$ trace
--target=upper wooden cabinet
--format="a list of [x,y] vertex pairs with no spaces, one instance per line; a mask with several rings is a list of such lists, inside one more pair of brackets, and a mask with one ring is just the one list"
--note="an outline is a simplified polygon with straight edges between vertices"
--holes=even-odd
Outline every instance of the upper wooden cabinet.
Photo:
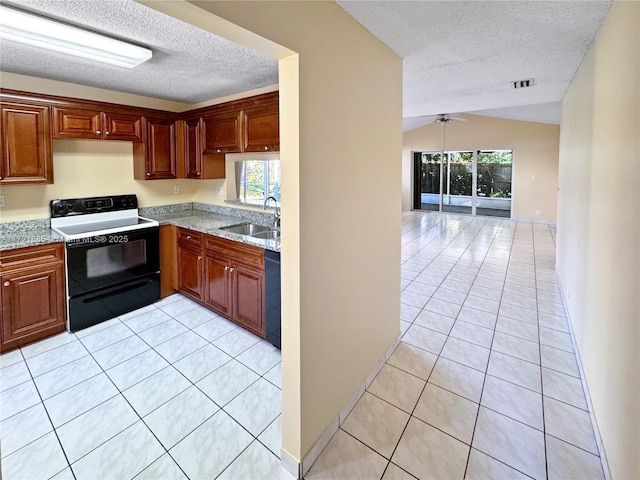
[[177,122],[171,119],[163,118],[143,118],[143,141],[134,143],[134,178],[139,180],[150,179],[171,179],[176,178],[176,159],[178,151],[177,142]]
[[254,152],[279,151],[280,147],[279,126],[279,108],[277,103],[269,105],[259,106],[244,108],[242,112],[242,123],[243,137],[242,150],[245,152]]
[[240,112],[235,111],[229,112],[222,112],[209,116],[203,117],[204,140],[205,146],[204,151],[208,153],[226,153],[241,152]]
[[184,136],[185,174],[186,178],[201,178],[202,172],[202,158],[203,154],[202,135],[202,119],[199,118],[185,121]]
[[225,178],[225,160],[224,153],[212,153],[205,150],[205,122],[202,118],[188,119],[184,123],[184,131],[181,137],[185,143],[182,149],[184,159],[182,160],[183,166],[182,170],[179,170],[179,177],[195,179],[221,179]]
[[0,185],[53,184],[53,174],[50,120],[50,106],[36,104],[7,102],[0,103]]
[[102,116],[103,120],[103,131],[104,139],[109,140],[132,141],[142,141],[142,117],[138,115],[132,114],[109,112],[104,112]]
[[53,138],[73,138],[107,140],[142,141],[142,119],[140,115],[114,112],[106,112],[82,108],[53,106]]
[[225,153],[280,151],[278,92],[268,93],[189,111],[181,114],[157,110],[79,99],[0,89],[2,112],[0,126],[0,182],[4,185],[53,183],[52,150],[52,139],[86,139],[132,141],[134,154],[134,178],[140,180],[185,178],[202,179],[225,179]]
[[279,135],[279,98],[278,91],[266,94],[260,95],[187,112],[187,122],[192,122],[193,128],[196,128],[196,119],[201,119],[200,129],[201,141],[203,145],[202,150],[203,154],[219,154],[230,153],[279,151],[280,146]]

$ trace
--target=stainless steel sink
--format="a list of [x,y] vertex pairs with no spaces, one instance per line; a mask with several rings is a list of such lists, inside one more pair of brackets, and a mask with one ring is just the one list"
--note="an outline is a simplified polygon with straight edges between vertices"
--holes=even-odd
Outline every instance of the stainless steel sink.
[[280,238],[280,230],[276,228],[265,226],[250,223],[227,227],[222,227],[221,230],[262,239],[276,239]]
[[254,238],[271,239],[279,239],[280,237],[280,230],[276,229],[269,229],[271,230],[259,232],[252,235]]

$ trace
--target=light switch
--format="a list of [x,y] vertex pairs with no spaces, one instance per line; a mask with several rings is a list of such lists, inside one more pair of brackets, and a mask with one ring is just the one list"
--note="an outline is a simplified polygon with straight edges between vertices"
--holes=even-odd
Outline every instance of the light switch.
[[536,177],[535,174],[532,174],[530,178],[531,178],[532,181],[534,181]]

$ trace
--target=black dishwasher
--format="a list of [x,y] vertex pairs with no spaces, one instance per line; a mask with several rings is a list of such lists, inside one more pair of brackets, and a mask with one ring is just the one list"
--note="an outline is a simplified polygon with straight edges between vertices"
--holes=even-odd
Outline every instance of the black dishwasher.
[[267,250],[265,250],[264,258],[265,262],[265,298],[266,320],[266,340],[278,348],[281,348],[281,285],[280,262],[280,253]]

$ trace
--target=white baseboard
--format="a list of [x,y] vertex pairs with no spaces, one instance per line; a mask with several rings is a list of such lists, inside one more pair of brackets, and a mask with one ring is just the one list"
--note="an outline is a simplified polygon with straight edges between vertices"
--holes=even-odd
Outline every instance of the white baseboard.
[[353,408],[361,398],[367,388],[375,378],[400,342],[400,332],[391,343],[362,383],[358,387],[356,391],[343,407],[336,418],[333,420],[313,446],[300,464],[284,450],[281,451],[281,464],[288,472],[296,478],[301,479],[306,475],[312,466],[338,430],[340,425],[344,422]]
[[560,281],[560,276],[556,267],[555,272],[557,277],[563,303],[563,307],[568,321],[567,321],[571,334],[572,342],[583,388],[592,425],[594,429],[594,435],[602,465],[605,480],[611,480],[611,476],[602,439],[593,407],[580,354],[575,335],[563,287]]

